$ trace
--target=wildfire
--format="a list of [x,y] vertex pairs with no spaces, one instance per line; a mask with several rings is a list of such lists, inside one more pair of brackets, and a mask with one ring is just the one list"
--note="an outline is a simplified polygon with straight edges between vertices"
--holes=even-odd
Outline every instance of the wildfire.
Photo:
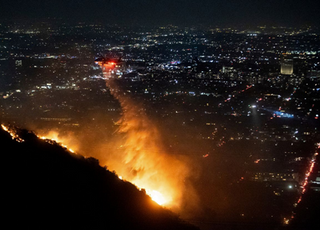
[[[173,194],[175,194],[172,183],[171,184],[165,183],[165,177],[169,177],[169,173],[157,172],[160,168],[156,166],[159,162],[163,170],[164,168],[163,164],[167,162],[162,162],[164,158],[161,157],[157,159],[152,157],[157,157],[151,151],[149,155],[144,148],[143,154],[141,151],[146,144],[141,136],[137,135],[136,134],[133,140],[131,135],[127,138],[126,145],[120,145],[120,147],[115,151],[123,155],[120,159],[111,157],[109,159],[105,159],[106,156],[97,156],[92,152],[93,156],[97,158],[113,170],[120,174],[119,179],[129,181],[137,186],[138,189],[144,189],[146,193],[151,197],[151,199],[160,205],[170,206],[170,204],[173,200]],[[72,141],[74,137],[59,135],[59,133],[52,130],[51,132],[37,136],[41,139],[52,144],[57,143],[71,152],[74,153],[73,148],[78,149],[78,145],[74,144]],[[148,146],[154,151],[158,151],[155,146],[152,147]],[[135,139],[136,137],[141,140]],[[147,135],[143,136],[147,138]],[[69,147],[72,146],[72,149]]]
[[146,192],[151,198],[151,199],[160,205],[163,205],[167,203],[168,202],[165,198],[160,192],[153,190],[146,190]]
[[[168,202],[172,200],[168,197],[165,197],[163,194],[156,190],[146,188],[150,186],[145,186],[145,185],[144,183],[137,180],[138,181],[130,181],[134,184],[141,190],[141,189],[145,189],[147,195],[148,194],[151,198],[151,199],[160,205],[164,205],[170,203]],[[39,138],[49,143],[53,143],[53,142],[57,143],[63,147],[67,149],[71,152],[74,153],[73,149],[69,148],[68,146],[64,144],[64,140],[66,140],[66,139],[59,137],[58,133],[56,132],[51,132],[44,136],[38,135],[38,139]],[[119,176],[117,177],[121,180],[126,180],[121,176]],[[140,185],[143,184],[144,186],[142,186]]]
[[185,163],[176,157],[165,152],[161,144],[161,139],[157,129],[144,112],[145,110],[138,104],[132,101],[129,95],[122,91],[117,83],[116,79],[111,76],[111,72],[116,64],[113,63],[99,63],[102,68],[106,84],[112,94],[121,104],[123,114],[119,122],[119,127],[115,136],[116,140],[105,144],[108,151],[113,152],[112,156],[100,154],[99,161],[103,160],[106,165],[117,172],[124,179],[136,185],[139,189],[144,189],[151,199],[157,203],[178,211],[178,208],[186,185],[184,181],[189,173],[189,170]]
[[[45,136],[37,135],[37,137],[49,143],[57,143],[71,152],[74,153],[74,151],[62,142],[66,141],[67,140],[60,137],[59,136],[57,132],[50,132]],[[163,205],[169,202],[168,198],[164,197],[164,195],[158,191],[150,189],[145,189],[146,193],[151,197],[151,199],[160,205]],[[3,124],[1,124],[1,128],[5,131],[9,133],[13,140],[15,140],[18,142],[24,142],[24,140],[13,130]],[[118,176],[120,180],[123,180],[122,176]],[[138,188],[142,189],[143,188],[138,186]],[[136,185],[140,183],[138,181]]]
[[[164,196],[159,192],[154,190],[148,190],[150,189],[146,190],[145,190],[147,195],[148,194],[151,198],[151,199],[160,205],[164,205],[164,204],[168,203],[168,202]],[[122,176],[118,176],[118,177],[120,180],[124,180]],[[138,187],[140,191],[144,188],[142,188]]]
[[13,140],[16,140],[18,142],[24,142],[24,140],[20,137],[19,136],[15,131],[16,130],[11,129],[3,124],[1,124],[2,129],[8,133],[9,133]]
[[[186,159],[178,155],[168,154],[162,144],[160,135],[154,123],[152,123],[145,113],[145,109],[131,99],[129,94],[121,90],[115,78],[112,77],[111,72],[117,64],[112,62],[102,65],[103,72],[106,85],[110,90],[111,94],[119,101],[122,108],[122,117],[117,123],[118,129],[110,139],[102,141],[103,137],[100,135],[98,141],[91,142],[80,138],[87,138],[87,136],[75,135],[69,133],[64,135],[56,131],[45,132],[37,130],[39,138],[51,144],[57,143],[72,152],[79,152],[84,155],[97,158],[102,166],[107,166],[111,171],[115,171],[119,175],[119,179],[128,181],[135,185],[141,190],[143,189],[151,198],[155,202],[177,212],[182,212],[181,205],[184,200],[188,200],[187,206],[191,208],[196,207],[198,199],[193,190],[187,183],[190,172]],[[12,137],[19,141],[17,134],[11,133]],[[9,129],[2,125],[2,128],[7,131]],[[188,194],[188,198],[184,197]],[[185,212],[185,205],[183,210]]]
[[[44,140],[49,143],[52,143],[53,140],[56,144],[57,143],[68,150],[69,152],[74,153],[76,152],[69,146],[72,145],[71,140],[58,134],[58,132],[52,131],[44,135],[37,135],[37,137],[43,140]],[[73,145],[73,147],[76,147],[76,145]]]

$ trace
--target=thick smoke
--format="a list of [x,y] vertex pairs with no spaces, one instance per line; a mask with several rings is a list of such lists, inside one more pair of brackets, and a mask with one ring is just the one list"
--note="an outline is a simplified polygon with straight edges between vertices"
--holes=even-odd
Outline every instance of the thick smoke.
[[161,138],[156,126],[149,120],[141,103],[136,102],[126,93],[122,91],[118,84],[117,80],[106,75],[106,86],[110,89],[112,95],[120,102],[122,109],[122,114],[121,118],[118,122],[119,127],[113,140],[111,140],[99,147],[100,152],[99,157],[100,161],[123,178],[135,184],[141,188],[145,188],[147,192],[152,193],[152,191],[159,192],[163,197],[165,206],[181,213],[186,207],[184,199],[188,199],[188,207],[194,206],[197,199],[192,187],[188,184],[188,178],[190,175],[190,165],[187,159],[181,155],[175,155],[167,153],[162,145]]
[[73,132],[70,131],[62,132],[58,129],[47,132],[38,128],[29,127],[41,135],[66,145],[77,153],[84,155],[84,156],[97,158],[102,166],[106,166],[109,170],[114,171],[123,179],[131,182],[141,189],[145,189],[149,195],[153,195],[166,207],[178,213],[183,217],[188,217],[194,214],[198,209],[198,198],[189,178],[195,175],[194,167],[190,160],[186,155],[168,152],[163,145],[161,135],[156,126],[148,117],[142,104],[132,98],[126,91],[122,90],[118,80],[110,76],[110,72],[104,71],[106,82],[106,86],[110,89],[111,95],[118,100],[121,106],[122,112],[120,119],[116,122],[117,128],[112,136],[103,133],[103,128],[87,128]]

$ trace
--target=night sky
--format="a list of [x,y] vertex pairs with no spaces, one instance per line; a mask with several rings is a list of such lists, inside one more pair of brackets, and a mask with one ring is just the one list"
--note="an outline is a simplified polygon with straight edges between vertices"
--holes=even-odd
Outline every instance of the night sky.
[[316,0],[209,0],[134,0],[50,0],[12,0],[8,1],[0,0],[0,19],[40,19],[50,17],[62,18],[66,20],[87,21],[96,21],[105,23],[155,25],[164,25],[168,24],[183,25],[251,25],[300,26],[305,24],[318,26],[320,22],[319,9],[320,11],[320,1]]

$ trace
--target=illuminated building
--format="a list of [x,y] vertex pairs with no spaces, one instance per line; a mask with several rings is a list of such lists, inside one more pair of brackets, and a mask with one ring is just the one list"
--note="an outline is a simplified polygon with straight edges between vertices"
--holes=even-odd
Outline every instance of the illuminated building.
[[292,75],[293,73],[293,60],[289,58],[283,58],[281,62],[281,74],[284,75]]
[[234,68],[233,67],[229,67],[223,66],[222,69],[222,73],[230,73],[235,72]]

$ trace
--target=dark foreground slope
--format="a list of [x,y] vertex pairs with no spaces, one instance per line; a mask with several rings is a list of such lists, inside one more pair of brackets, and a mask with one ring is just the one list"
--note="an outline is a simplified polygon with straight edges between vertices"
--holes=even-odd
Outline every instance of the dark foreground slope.
[[1,229],[106,229],[195,229],[194,227],[183,222],[176,215],[154,203],[143,191],[139,191],[135,186],[128,182],[121,181],[115,174],[99,166],[98,161],[92,158],[87,159],[83,157],[71,154],[65,149],[56,144],[51,144],[39,139],[33,134],[26,131],[20,130],[20,135],[25,141],[21,143],[11,139],[10,135],[0,128],[1,180],[1,206],[2,214]]

